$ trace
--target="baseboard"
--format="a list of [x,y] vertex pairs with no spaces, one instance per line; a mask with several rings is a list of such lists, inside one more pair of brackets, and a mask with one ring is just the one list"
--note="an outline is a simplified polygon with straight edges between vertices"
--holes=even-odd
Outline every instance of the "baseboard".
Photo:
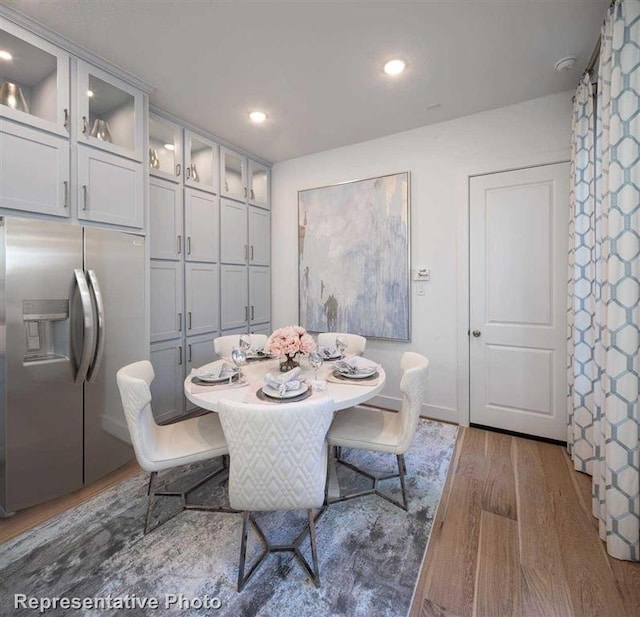
[[[449,408],[423,404],[420,412],[420,416],[453,424],[458,424],[458,412],[454,409]],[[401,399],[379,395],[366,402],[370,405],[399,412],[401,405]]]
[[470,427],[504,434],[521,438],[533,440],[551,444],[554,445],[567,446],[567,441],[557,440],[540,436],[532,435],[527,434],[500,428],[482,425],[481,424],[471,423]]

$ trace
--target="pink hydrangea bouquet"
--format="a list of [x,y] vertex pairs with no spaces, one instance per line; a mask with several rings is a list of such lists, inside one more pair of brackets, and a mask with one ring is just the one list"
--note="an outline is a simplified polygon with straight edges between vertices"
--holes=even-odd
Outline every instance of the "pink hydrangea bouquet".
[[309,335],[305,329],[299,326],[287,326],[278,329],[273,332],[268,339],[264,347],[264,351],[275,356],[294,356],[299,353],[308,354],[316,349],[316,344],[313,338]]

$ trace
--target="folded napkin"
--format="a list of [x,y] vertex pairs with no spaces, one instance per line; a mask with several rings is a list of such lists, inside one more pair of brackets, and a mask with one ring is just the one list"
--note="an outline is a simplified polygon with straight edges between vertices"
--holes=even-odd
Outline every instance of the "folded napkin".
[[299,377],[301,368],[297,367],[283,374],[275,376],[268,372],[264,377],[265,384],[278,391],[281,396],[283,396],[289,391],[299,390],[304,382]]
[[222,360],[211,364],[205,365],[204,367],[192,369],[191,376],[207,379],[227,379],[232,377],[239,371],[236,367]]
[[336,369],[343,374],[360,374],[364,375],[373,373],[377,368],[377,364],[365,358],[358,356],[353,356],[337,361],[335,364]]
[[339,353],[336,347],[326,346],[319,346],[318,350],[324,359],[328,359],[336,357]]

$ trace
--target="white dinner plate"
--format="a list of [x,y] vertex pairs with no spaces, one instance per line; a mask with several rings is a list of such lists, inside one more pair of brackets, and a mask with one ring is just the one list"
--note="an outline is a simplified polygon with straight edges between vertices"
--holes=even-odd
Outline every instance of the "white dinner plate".
[[262,391],[265,395],[271,398],[279,399],[283,399],[292,398],[304,394],[308,389],[308,384],[304,383],[299,389],[295,390],[286,391],[285,394],[280,394],[278,390],[273,389],[272,387],[267,385],[263,386]]
[[372,377],[377,371],[377,367],[373,367],[371,371],[367,371],[366,373],[358,372],[360,373],[351,373],[343,372],[337,369],[336,372],[340,377],[351,379],[364,379]]
[[220,383],[224,382],[229,381],[230,377],[232,379],[236,379],[239,373],[238,371],[234,371],[232,375],[228,375],[223,377],[221,376],[216,377],[204,375],[195,375],[202,381],[212,383]]

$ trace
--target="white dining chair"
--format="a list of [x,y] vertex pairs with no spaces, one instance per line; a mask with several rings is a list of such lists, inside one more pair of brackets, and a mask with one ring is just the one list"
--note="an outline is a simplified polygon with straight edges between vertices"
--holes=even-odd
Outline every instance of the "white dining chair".
[[319,346],[334,347],[336,346],[336,337],[340,336],[346,339],[347,345],[346,354],[363,355],[366,347],[366,338],[360,335],[345,333],[325,332],[318,334],[317,341]]
[[[269,552],[291,551],[317,587],[320,583],[317,551],[314,509],[324,507],[328,449],[326,437],[333,415],[333,402],[329,397],[276,405],[250,404],[227,400],[220,402],[218,407],[222,425],[230,449],[229,502],[232,508],[243,511],[243,522],[237,588],[240,592]],[[299,510],[307,510],[307,526],[290,544],[271,544],[252,513],[258,511]],[[263,550],[245,576],[247,538],[251,524],[263,546]],[[300,547],[306,536],[310,536],[312,567],[305,558]]]
[[[180,497],[183,509],[191,509],[224,512],[233,512],[229,508],[186,503],[188,494],[214,477],[227,471],[227,456],[229,451],[217,414],[209,414],[165,425],[157,425],[152,412],[150,385],[155,375],[151,363],[145,360],[128,365],[120,369],[116,375],[117,382],[134,451],[138,464],[150,474],[148,493],[148,502],[144,533],[148,533],[155,499],[159,496],[172,497]],[[222,456],[222,467],[216,470],[181,492],[157,490],[158,472],[197,462],[208,460]]]
[[[407,495],[405,482],[406,470],[404,455],[413,441],[426,388],[429,363],[427,358],[417,353],[405,352],[400,360],[403,373],[400,384],[402,395],[402,404],[398,413],[374,408],[357,406],[338,412],[330,429],[328,439],[330,446],[336,446],[341,453],[337,459],[339,463],[367,477],[374,482],[370,490],[355,493],[329,501],[331,503],[372,494],[376,494],[406,511],[408,507]],[[345,460],[342,453],[342,448],[350,448],[395,454],[397,459],[398,473],[377,476]],[[399,477],[402,494],[402,504],[379,490],[379,481]]]
[[[230,358],[232,350],[239,345],[239,334],[219,336],[214,339],[214,352],[221,358]],[[259,334],[251,333],[251,347],[255,350],[263,348],[266,343],[268,337],[263,334]]]

